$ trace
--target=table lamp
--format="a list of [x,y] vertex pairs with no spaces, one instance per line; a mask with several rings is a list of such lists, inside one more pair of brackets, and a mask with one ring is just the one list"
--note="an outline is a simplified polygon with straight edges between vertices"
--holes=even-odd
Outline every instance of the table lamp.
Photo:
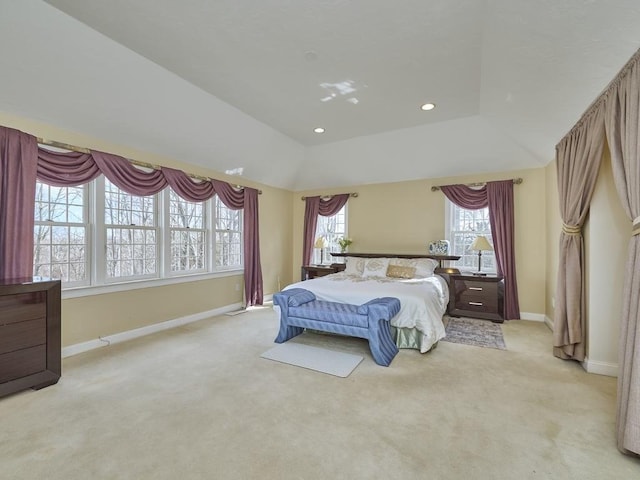
[[320,259],[321,259],[320,263],[322,266],[323,262],[323,250],[325,246],[325,240],[323,236],[319,236],[316,240],[314,246],[316,248],[320,249]]
[[478,250],[478,271],[475,275],[486,275],[481,272],[481,256],[483,250],[492,252],[493,248],[485,236],[479,235],[474,240],[470,247],[471,250]]

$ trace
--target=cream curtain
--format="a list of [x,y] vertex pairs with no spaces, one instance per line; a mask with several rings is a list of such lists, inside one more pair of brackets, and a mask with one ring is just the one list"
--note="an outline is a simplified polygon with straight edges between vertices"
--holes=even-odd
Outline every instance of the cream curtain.
[[610,92],[605,103],[606,107],[606,134],[610,149],[615,183],[622,204],[629,218],[633,220],[633,231],[629,244],[623,292],[623,309],[620,327],[618,393],[617,398],[617,428],[618,448],[625,453],[640,454],[640,137],[640,67],[636,56],[635,61],[630,62]]
[[582,227],[588,211],[602,158],[604,139],[604,117],[602,109],[597,109],[584,119],[557,145],[557,170],[560,210],[563,226],[560,241],[558,275],[554,321],[554,356],[564,359],[584,360],[585,354],[586,319],[584,281],[584,247],[582,233]]

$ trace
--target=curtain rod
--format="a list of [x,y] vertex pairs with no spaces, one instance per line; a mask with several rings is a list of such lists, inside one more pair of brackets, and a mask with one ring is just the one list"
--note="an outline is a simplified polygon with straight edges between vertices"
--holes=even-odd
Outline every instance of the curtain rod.
[[[322,198],[331,198],[336,195],[341,195],[339,194],[332,194],[330,195],[318,195]],[[354,198],[358,197],[358,193],[356,192],[349,192],[348,194],[349,196]],[[309,198],[311,197],[302,196],[301,199],[303,201],[307,199],[305,198]]]
[[[487,182],[478,182],[474,183],[469,183],[465,184],[466,186],[473,187],[481,187],[485,186]],[[513,181],[513,183],[517,185],[523,183],[523,179],[521,178],[515,178],[511,180]],[[446,185],[441,185],[437,186],[432,186],[431,189],[432,192],[436,191],[441,190],[441,187]]]
[[[50,146],[64,149],[81,153],[91,153],[90,149],[60,142],[39,137],[36,137],[37,143]],[[148,168],[155,170],[160,170],[163,166],[126,158],[131,164],[138,166]],[[212,180],[213,178],[185,172],[189,177],[204,181]],[[243,185],[235,184],[234,187],[238,189],[245,189]],[[262,190],[258,190],[258,194],[262,194]]]
[[566,138],[572,135],[575,131],[581,127],[583,123],[597,111],[606,100],[612,90],[618,86],[635,64],[640,63],[640,49],[638,49],[618,72],[591,104],[587,108],[574,125],[562,138],[556,147]]

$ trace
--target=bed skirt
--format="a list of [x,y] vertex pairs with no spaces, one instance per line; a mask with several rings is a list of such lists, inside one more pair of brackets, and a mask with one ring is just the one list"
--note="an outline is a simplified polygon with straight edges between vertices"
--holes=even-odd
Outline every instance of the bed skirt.
[[418,350],[422,353],[425,353],[437,347],[437,341],[435,344],[431,344],[424,334],[415,328],[397,328],[391,325],[391,335],[397,347],[403,349],[414,349]]

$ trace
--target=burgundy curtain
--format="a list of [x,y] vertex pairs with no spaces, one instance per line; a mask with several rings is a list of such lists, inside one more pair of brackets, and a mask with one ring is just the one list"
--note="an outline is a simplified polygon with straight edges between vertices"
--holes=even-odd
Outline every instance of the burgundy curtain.
[[245,268],[244,272],[246,305],[263,305],[263,282],[260,259],[258,205],[258,191],[247,187],[243,189],[236,189],[232,185],[214,179],[212,181],[216,192],[222,201],[228,208],[236,210],[244,208],[243,222],[244,246],[244,260]]
[[311,261],[312,254],[314,243],[314,237],[317,225],[317,217],[319,213],[320,196],[315,196],[313,197],[306,197],[305,202],[304,231],[303,229],[303,256],[302,265],[308,265]]
[[505,315],[507,319],[519,319],[520,315],[517,284],[516,278],[514,219],[513,180],[489,182],[486,185],[491,228],[498,273],[505,277],[505,294],[504,303]]
[[60,187],[81,185],[90,182],[99,176],[101,172],[90,153],[70,152],[53,152],[38,146],[37,179],[47,184]]
[[33,249],[34,227],[35,189],[37,170],[37,143],[35,137],[16,130],[0,126],[0,279],[5,279],[31,277],[33,273]]
[[0,128],[0,278],[31,276],[33,267],[33,239],[35,190],[36,178],[51,185],[60,186],[77,186],[97,178],[101,173],[117,186],[128,193],[141,196],[155,194],[169,186],[181,197],[189,201],[204,201],[218,194],[225,205],[233,209],[244,209],[244,257],[245,295],[249,305],[263,304],[263,286],[259,248],[258,191],[250,188],[236,189],[226,182],[215,180],[196,182],[184,172],[166,167],[148,172],[136,167],[123,157],[98,151],[88,153],[66,152],[56,152],[38,147],[35,137],[22,132],[4,127]]
[[505,318],[510,319],[520,319],[516,273],[514,238],[514,218],[513,183],[510,179],[505,181],[488,182],[483,188],[475,189],[462,184],[442,186],[441,189],[447,198],[455,204],[462,208],[475,210],[487,207],[489,208],[490,222],[497,267],[497,273],[505,278]]
[[193,202],[205,201],[213,197],[216,193],[211,181],[197,181],[188,176],[184,172],[166,167],[162,167],[161,170],[169,185],[175,193],[184,199]]
[[332,216],[339,212],[342,207],[347,203],[350,194],[342,194],[334,195],[328,198],[321,198],[320,196],[306,197],[303,238],[303,265],[310,264],[313,247],[315,241],[314,237],[317,225],[317,219],[318,215],[327,216]]
[[92,150],[91,154],[100,171],[117,187],[130,194],[140,196],[154,195],[164,189],[169,184],[163,174],[162,170],[153,170],[146,172],[134,166],[131,162],[120,156]]

